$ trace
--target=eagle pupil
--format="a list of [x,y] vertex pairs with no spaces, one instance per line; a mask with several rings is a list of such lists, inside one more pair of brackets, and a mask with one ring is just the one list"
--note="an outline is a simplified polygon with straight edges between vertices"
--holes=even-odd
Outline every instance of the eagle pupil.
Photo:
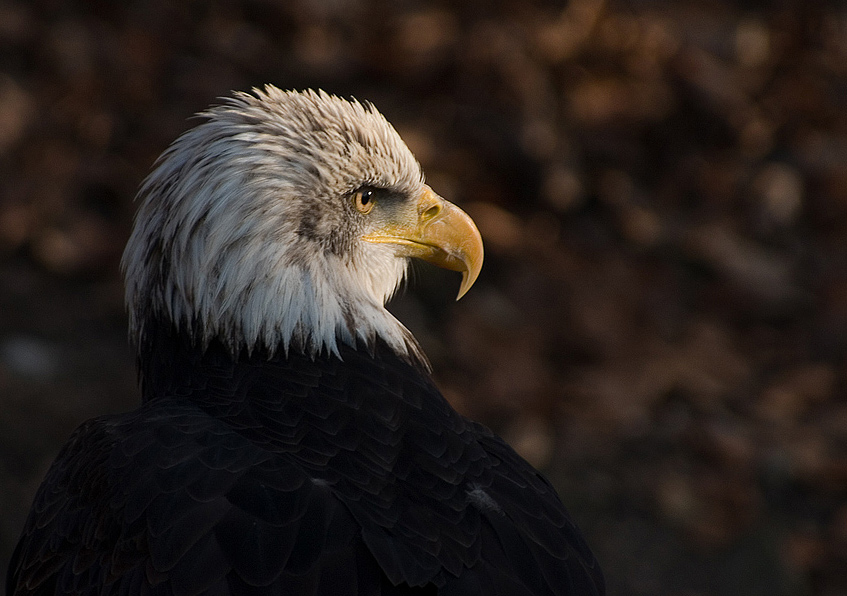
[[369,213],[373,206],[372,199],[375,192],[371,189],[363,189],[356,192],[354,196],[354,202],[356,207],[361,213],[365,214]]

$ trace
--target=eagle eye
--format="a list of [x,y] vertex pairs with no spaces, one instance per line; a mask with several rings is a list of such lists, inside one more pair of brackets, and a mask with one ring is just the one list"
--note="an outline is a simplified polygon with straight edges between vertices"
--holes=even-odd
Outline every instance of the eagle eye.
[[373,199],[375,190],[366,188],[365,189],[361,189],[355,192],[353,196],[353,201],[356,208],[360,213],[367,214],[372,210],[374,204]]

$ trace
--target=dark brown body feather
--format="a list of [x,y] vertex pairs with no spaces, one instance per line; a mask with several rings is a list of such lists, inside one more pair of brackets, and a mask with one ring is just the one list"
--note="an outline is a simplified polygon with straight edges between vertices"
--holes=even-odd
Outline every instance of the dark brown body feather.
[[423,371],[381,345],[358,349],[344,347],[338,356],[243,354],[235,360],[215,342],[203,353],[180,335],[163,328],[142,351],[144,404],[132,413],[95,419],[82,425],[63,449],[40,490],[9,569],[8,594],[343,595],[435,594],[455,596],[604,594],[603,580],[596,562],[549,483],[489,430],[456,414]]

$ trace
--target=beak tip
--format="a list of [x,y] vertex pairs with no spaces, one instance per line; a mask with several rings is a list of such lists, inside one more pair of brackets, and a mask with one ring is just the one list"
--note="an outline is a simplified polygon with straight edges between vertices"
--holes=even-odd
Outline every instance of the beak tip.
[[464,297],[470,289],[475,283],[481,269],[481,262],[478,267],[474,267],[475,271],[470,271],[466,270],[462,271],[462,280],[456,300],[457,301]]

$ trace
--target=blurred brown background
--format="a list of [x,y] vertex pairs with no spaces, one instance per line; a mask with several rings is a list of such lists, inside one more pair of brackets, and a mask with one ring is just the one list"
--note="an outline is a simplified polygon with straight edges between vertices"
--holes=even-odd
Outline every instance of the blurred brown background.
[[83,418],[130,408],[138,401],[132,353],[127,347],[118,261],[130,226],[135,190],[158,154],[192,122],[188,117],[229,92],[271,82],[283,88],[316,87],[374,102],[396,126],[422,162],[435,191],[465,206],[486,239],[486,264],[476,288],[455,306],[456,277],[422,268],[394,309],[424,343],[442,389],[460,410],[491,425],[552,478],[604,566],[612,595],[847,595],[847,402],[844,398],[847,316],[847,10],[841,2],[603,1],[244,0],[227,2],[0,0],[0,567],[2,572],[38,484],[63,441]]

